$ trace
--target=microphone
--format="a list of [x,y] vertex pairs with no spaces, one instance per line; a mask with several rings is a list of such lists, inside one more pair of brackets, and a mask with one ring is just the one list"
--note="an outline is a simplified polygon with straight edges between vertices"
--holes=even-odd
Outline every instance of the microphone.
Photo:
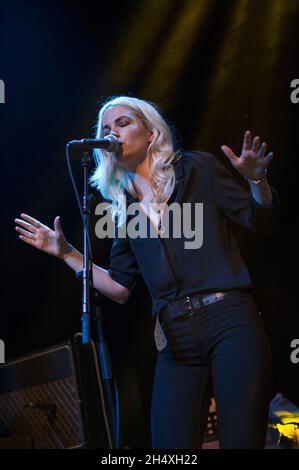
[[119,148],[120,144],[117,138],[113,135],[109,135],[101,139],[92,139],[86,138],[88,139],[75,140],[68,142],[67,146],[80,150],[103,149],[109,152],[116,152]]

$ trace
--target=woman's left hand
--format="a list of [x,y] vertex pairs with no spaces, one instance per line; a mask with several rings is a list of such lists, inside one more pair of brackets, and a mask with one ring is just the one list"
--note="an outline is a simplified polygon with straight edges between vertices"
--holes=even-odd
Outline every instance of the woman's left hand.
[[266,155],[267,145],[264,141],[261,145],[260,137],[257,136],[252,139],[250,131],[245,131],[242,152],[239,158],[232,149],[225,145],[221,146],[221,148],[224,153],[230,160],[232,164],[243,177],[253,180],[258,180],[265,176],[268,165],[273,158],[273,152],[271,152]]

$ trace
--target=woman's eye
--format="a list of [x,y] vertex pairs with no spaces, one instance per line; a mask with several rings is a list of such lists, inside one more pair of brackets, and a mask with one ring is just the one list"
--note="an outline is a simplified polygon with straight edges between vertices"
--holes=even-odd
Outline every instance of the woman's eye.
[[124,121],[126,122],[121,122],[120,125],[120,127],[124,127],[129,124],[127,123],[129,122]]

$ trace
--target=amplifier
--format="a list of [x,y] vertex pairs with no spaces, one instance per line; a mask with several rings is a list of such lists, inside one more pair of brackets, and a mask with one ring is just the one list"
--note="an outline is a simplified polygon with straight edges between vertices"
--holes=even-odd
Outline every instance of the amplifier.
[[1,429],[5,429],[5,437],[14,438],[16,443],[18,439],[29,439],[33,448],[41,449],[52,448],[112,448],[112,442],[107,413],[104,406],[105,402],[102,382],[99,369],[95,345],[92,341],[89,345],[82,344],[81,334],[76,334],[73,339],[63,344],[55,346],[20,357],[0,366],[0,415]]

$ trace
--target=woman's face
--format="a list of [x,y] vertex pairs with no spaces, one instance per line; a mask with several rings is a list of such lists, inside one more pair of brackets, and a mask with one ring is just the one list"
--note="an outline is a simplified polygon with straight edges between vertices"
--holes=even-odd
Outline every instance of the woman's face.
[[103,126],[102,131],[104,136],[111,134],[114,134],[120,142],[120,149],[117,153],[118,160],[121,165],[132,171],[146,158],[148,147],[153,138],[153,134],[151,131],[147,130],[142,121],[137,117],[132,109],[126,106],[118,105],[107,109],[104,114],[103,119]]

